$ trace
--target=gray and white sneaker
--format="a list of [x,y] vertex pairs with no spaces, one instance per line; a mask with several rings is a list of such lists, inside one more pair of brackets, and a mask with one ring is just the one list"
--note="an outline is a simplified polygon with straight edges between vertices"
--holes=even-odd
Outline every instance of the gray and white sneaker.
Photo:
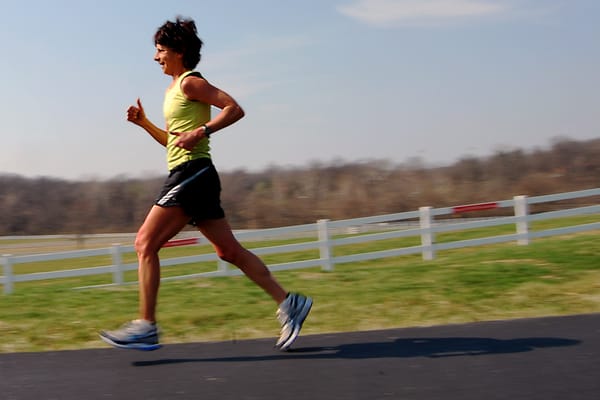
[[298,336],[300,332],[303,323],[311,309],[313,303],[312,298],[296,293],[289,293],[285,300],[280,305],[277,311],[277,318],[281,324],[281,328],[280,337],[274,346],[280,350],[285,351],[291,346]]
[[156,324],[145,320],[138,319],[125,323],[120,329],[113,331],[100,331],[100,338],[110,345],[120,348],[133,349],[145,351],[150,351],[155,350],[161,347],[158,341],[159,337],[158,328]]

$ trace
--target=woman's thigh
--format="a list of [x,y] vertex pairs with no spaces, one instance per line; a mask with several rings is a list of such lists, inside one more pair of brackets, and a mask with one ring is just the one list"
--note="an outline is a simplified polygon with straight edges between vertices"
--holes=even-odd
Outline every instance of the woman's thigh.
[[158,251],[164,244],[182,230],[189,221],[190,217],[186,215],[181,207],[162,207],[156,205],[152,207],[137,234],[136,241],[136,247],[143,247],[148,250]]

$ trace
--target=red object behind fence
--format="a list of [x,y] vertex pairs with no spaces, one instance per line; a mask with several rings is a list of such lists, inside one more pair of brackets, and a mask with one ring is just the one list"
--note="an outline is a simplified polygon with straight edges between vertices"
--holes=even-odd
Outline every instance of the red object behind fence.
[[488,202],[486,203],[482,203],[466,205],[458,206],[452,208],[454,214],[455,213],[460,213],[476,211],[489,210],[498,208],[499,206],[497,202]]
[[201,243],[199,238],[190,238],[188,239],[178,239],[169,241],[161,247],[164,247],[162,248],[190,245]]

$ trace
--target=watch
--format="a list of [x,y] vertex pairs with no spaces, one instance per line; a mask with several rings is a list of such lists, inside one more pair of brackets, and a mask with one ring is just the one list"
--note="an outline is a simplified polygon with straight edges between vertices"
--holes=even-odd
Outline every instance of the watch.
[[211,131],[209,127],[205,124],[204,124],[201,126],[205,129],[204,130],[203,134],[208,138],[209,138],[212,132]]

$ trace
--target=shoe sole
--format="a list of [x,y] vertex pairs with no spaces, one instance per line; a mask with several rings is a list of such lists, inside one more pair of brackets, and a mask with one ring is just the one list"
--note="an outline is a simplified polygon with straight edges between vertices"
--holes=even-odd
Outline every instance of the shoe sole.
[[132,344],[122,344],[115,342],[109,338],[102,335],[99,335],[102,340],[107,343],[114,347],[122,349],[129,349],[143,351],[153,351],[158,349],[162,347],[162,345],[158,344],[130,343]]
[[295,341],[299,335],[300,331],[302,327],[303,323],[307,317],[312,307],[312,303],[313,303],[311,298],[307,298],[302,310],[299,319],[298,317],[299,322],[295,325],[293,330],[288,339],[278,346],[274,346],[281,351],[287,351],[290,347]]

